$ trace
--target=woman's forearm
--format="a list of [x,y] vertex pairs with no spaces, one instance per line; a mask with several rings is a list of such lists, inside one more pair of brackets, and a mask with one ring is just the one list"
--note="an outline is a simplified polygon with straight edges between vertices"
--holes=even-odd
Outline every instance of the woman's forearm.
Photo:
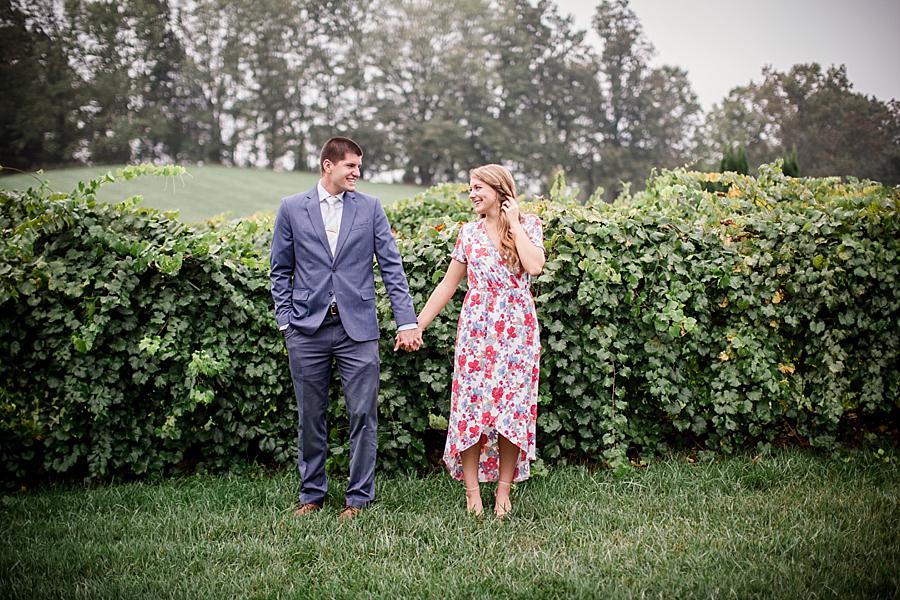
[[418,317],[418,325],[421,330],[425,329],[448,303],[455,293],[463,276],[466,272],[466,265],[455,260],[451,260],[451,264],[447,272],[441,282],[436,286]]
[[511,229],[521,265],[524,270],[531,275],[535,276],[540,274],[543,268],[545,261],[544,251],[539,247],[532,243],[522,225],[519,224]]

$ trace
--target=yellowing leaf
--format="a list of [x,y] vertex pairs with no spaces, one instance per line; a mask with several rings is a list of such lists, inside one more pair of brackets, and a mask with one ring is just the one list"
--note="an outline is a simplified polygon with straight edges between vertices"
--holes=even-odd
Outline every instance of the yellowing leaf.
[[783,294],[781,290],[778,290],[774,295],[771,300],[773,304],[779,304],[783,299]]
[[790,363],[785,364],[780,362],[777,369],[783,374],[793,374],[795,371],[795,366]]
[[719,355],[719,358],[722,362],[730,360],[730,356],[726,351],[722,351]]
[[729,301],[727,296],[726,295],[720,303],[719,302],[719,307],[724,308],[728,306],[729,305]]

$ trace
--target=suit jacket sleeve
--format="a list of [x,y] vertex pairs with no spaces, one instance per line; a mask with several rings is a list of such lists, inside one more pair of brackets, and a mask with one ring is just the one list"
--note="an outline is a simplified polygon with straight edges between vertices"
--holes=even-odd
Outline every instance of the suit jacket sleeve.
[[292,309],[292,281],[295,259],[294,255],[293,238],[289,214],[283,200],[277,213],[275,222],[270,257],[271,272],[270,270],[271,291],[275,307],[276,320],[280,329],[288,325]]
[[380,201],[376,201],[374,220],[375,252],[379,267],[386,290],[389,297],[397,326],[417,323],[417,319],[403,267],[402,260],[385,213]]

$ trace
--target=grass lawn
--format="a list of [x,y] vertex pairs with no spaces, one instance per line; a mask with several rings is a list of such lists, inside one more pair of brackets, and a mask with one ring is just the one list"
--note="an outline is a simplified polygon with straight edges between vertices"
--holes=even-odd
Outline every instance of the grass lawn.
[[[154,177],[145,177],[105,185],[98,194],[101,200],[115,202],[134,195],[143,195],[143,205],[163,210],[178,210],[182,219],[188,222],[202,221],[224,212],[231,218],[244,217],[259,212],[275,212],[282,197],[312,188],[318,179],[318,174],[298,172],[277,172],[268,170],[214,166],[187,166],[188,175],[177,179]],[[74,189],[79,181],[87,180],[111,171],[115,173],[117,166],[73,168],[47,171],[41,177],[49,182],[51,189],[64,192]],[[385,203],[413,196],[422,191],[420,187],[395,184],[377,184],[362,180],[357,187],[360,191],[377,196]],[[0,188],[23,189],[38,184],[33,175],[17,174],[0,177]]]
[[[253,474],[237,477],[192,476],[155,483],[121,484],[90,488],[50,488],[0,497],[0,598],[157,598],[161,597],[434,598],[686,598],[887,598],[900,596],[900,475],[895,454],[883,460],[870,453],[853,453],[842,459],[787,452],[757,460],[738,458],[693,465],[682,457],[667,458],[623,478],[572,468],[553,470],[514,489],[514,514],[502,523],[489,516],[480,521],[465,514],[462,486],[443,474],[422,479],[380,478],[377,503],[350,524],[337,522],[343,482],[333,482],[326,509],[303,519],[291,516],[297,483],[294,473]],[[493,486],[484,485],[484,498],[491,499]]]

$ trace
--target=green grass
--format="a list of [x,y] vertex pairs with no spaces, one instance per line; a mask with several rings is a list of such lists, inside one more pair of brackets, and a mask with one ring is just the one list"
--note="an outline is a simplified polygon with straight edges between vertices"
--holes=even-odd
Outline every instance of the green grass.
[[[561,598],[713,597],[718,598],[887,598],[900,596],[900,478],[895,455],[886,462],[871,454],[855,453],[844,460],[790,452],[754,461],[742,457],[698,465],[674,456],[621,479],[569,467],[516,486],[514,514],[503,523],[489,516],[480,521],[465,514],[462,486],[444,474],[423,479],[379,478],[377,503],[354,522],[340,524],[336,518],[341,502],[341,482],[333,482],[326,510],[301,519],[291,515],[297,482],[293,473],[231,477],[193,476],[152,484],[124,484],[82,489],[45,489],[2,497],[0,510],[0,598],[271,597],[326,598],[461,598],[494,597]],[[484,485],[484,498],[490,500],[493,486]]]
[[[178,210],[183,221],[196,222],[224,213],[231,218],[245,217],[260,212],[275,212],[282,197],[312,188],[318,179],[318,174],[298,172],[279,172],[257,169],[233,168],[218,166],[187,166],[188,175],[177,179],[153,177],[146,177],[104,185],[98,196],[102,201],[115,202],[134,195],[143,195],[143,205],[163,210]],[[110,171],[114,173],[117,167],[83,167],[48,171],[39,177],[49,182],[51,189],[66,193],[75,188],[78,182],[91,179]],[[360,191],[377,196],[385,203],[414,196],[424,189],[416,186],[372,183],[362,180],[357,187]],[[36,179],[27,173],[0,177],[0,188],[22,189],[37,185]]]

